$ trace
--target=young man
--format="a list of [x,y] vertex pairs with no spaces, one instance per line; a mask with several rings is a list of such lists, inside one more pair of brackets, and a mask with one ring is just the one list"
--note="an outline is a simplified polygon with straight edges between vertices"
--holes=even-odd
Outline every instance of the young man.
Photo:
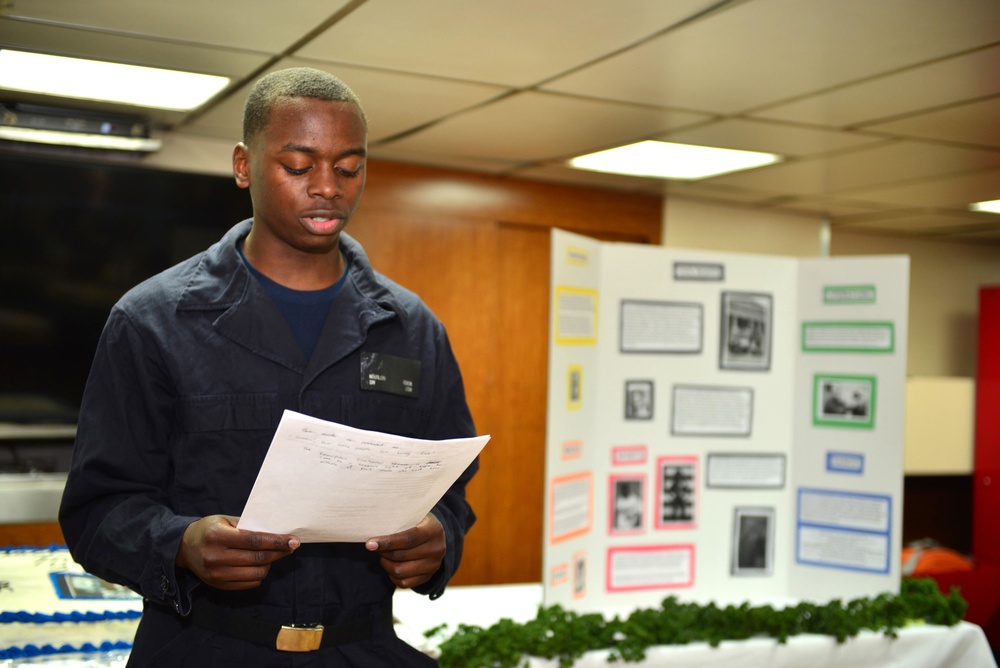
[[[475,435],[458,368],[442,325],[415,295],[373,271],[361,247],[344,233],[364,189],[367,123],[358,99],[341,81],[317,69],[297,68],[263,76],[247,97],[243,141],[233,151],[235,183],[250,192],[254,213],[206,251],[136,286],[114,307],[105,328],[86,389],[60,520],[71,553],[88,571],[141,593],[146,599],[129,666],[417,666],[435,663],[394,636],[390,600],[397,585],[438,597],[459,565],[464,536],[476,518],[465,500],[465,487],[479,465],[474,463],[416,528],[354,544],[301,544],[296,537],[241,530],[235,527],[284,408],[357,427],[434,440]],[[360,381],[372,368],[387,380],[374,386]],[[413,392],[398,392],[405,380]]]

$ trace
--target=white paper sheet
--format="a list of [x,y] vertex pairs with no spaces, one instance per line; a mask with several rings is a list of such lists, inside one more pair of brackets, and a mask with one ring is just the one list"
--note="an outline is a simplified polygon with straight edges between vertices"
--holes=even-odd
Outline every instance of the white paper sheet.
[[303,542],[363,542],[370,538],[395,533],[416,525],[431,509],[480,452],[489,439],[489,435],[438,441],[415,439],[354,428],[285,410],[238,524],[240,529],[295,535]]

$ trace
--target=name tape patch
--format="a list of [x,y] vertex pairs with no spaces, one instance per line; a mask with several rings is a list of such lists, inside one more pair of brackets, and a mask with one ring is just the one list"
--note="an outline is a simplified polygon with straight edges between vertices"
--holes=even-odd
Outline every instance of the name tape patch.
[[385,392],[413,398],[419,397],[420,361],[379,353],[362,351],[361,356],[360,382],[361,390]]

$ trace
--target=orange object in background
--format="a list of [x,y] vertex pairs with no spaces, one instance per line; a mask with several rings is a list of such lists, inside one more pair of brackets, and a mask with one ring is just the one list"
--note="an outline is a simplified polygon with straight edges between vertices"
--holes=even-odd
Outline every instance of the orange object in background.
[[939,546],[934,541],[919,541],[902,548],[901,558],[902,562],[901,573],[904,577],[912,577],[931,576],[944,573],[966,572],[974,570],[973,562],[970,558],[952,549]]

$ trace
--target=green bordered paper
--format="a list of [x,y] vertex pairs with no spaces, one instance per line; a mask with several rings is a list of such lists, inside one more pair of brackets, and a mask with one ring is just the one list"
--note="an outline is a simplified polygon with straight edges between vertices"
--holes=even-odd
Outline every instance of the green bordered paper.
[[848,427],[852,428],[873,429],[875,416],[877,382],[874,376],[827,374],[815,374],[814,379],[813,406],[813,424],[819,426]]
[[876,302],[876,285],[832,285],[834,286],[823,286],[823,303],[827,305],[868,304],[872,304]]
[[840,321],[808,321],[802,323],[802,351],[809,352],[893,353],[895,349],[895,331],[893,322],[857,321],[852,322]]

